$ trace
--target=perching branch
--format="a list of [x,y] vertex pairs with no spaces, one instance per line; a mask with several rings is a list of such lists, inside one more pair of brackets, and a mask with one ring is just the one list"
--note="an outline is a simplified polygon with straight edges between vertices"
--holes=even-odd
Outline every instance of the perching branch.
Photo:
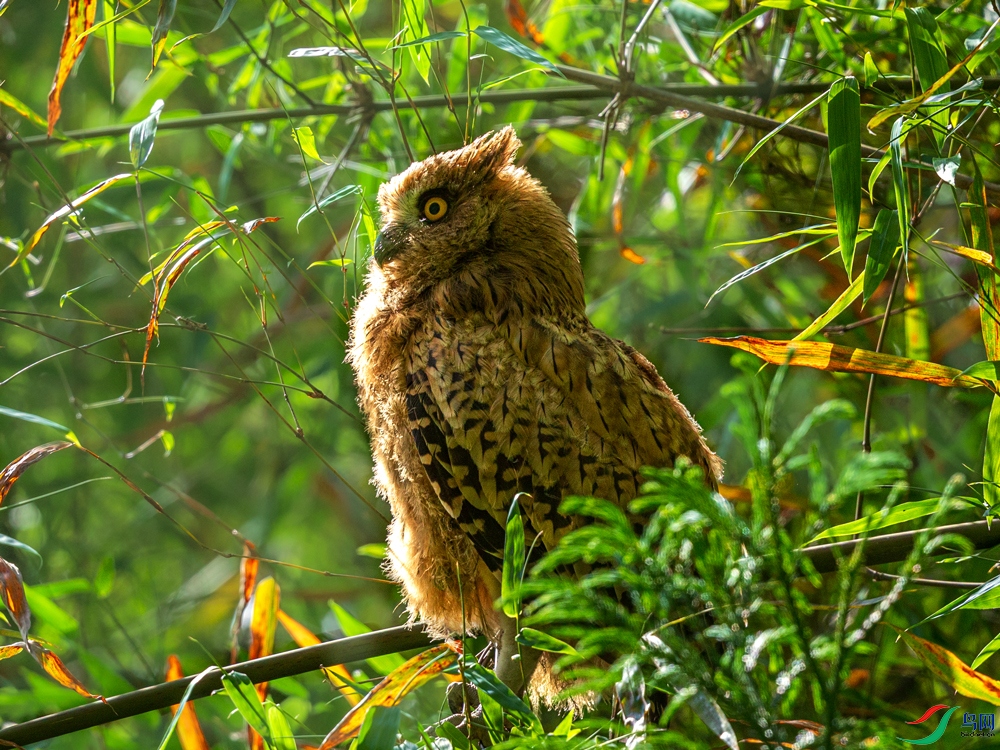
[[[417,627],[404,626],[392,628],[285,652],[229,666],[226,670],[244,673],[254,684],[318,670],[322,667],[336,665],[428,646],[432,640]],[[182,679],[155,685],[107,699],[107,703],[95,702],[0,729],[0,745],[23,746],[152,711],[163,710],[178,703],[194,675]],[[915,539],[925,530],[915,530],[871,537],[866,542],[864,561],[868,566],[904,561],[912,549]],[[936,527],[935,534],[958,534],[968,538],[977,549],[985,549],[1000,544],[1000,524],[987,525],[986,520]],[[802,552],[821,574],[837,570],[837,559],[850,557],[858,539],[803,548]],[[192,692],[191,699],[206,697],[221,687],[220,673],[216,673],[201,679]]]

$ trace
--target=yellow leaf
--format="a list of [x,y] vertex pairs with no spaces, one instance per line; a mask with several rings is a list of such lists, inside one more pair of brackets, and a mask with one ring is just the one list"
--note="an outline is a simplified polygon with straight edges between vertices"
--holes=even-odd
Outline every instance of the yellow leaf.
[[933,675],[960,694],[995,705],[1000,705],[1000,682],[972,669],[954,654],[941,646],[925,640],[899,628],[895,628],[900,637],[905,641]]

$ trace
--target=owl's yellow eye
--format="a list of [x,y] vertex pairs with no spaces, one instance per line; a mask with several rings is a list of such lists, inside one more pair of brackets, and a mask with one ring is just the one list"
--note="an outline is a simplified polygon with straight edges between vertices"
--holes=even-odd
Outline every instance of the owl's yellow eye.
[[423,215],[428,221],[433,222],[439,221],[446,215],[448,208],[448,203],[443,197],[435,196],[427,200],[423,207]]

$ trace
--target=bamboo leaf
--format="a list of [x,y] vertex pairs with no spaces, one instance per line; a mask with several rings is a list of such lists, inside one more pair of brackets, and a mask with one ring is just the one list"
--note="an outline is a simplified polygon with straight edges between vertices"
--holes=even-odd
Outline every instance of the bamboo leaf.
[[515,56],[542,66],[561,77],[564,77],[556,65],[545,58],[503,32],[490,26],[482,25],[473,29],[473,33],[485,41]]
[[247,724],[269,744],[273,744],[267,724],[265,710],[257,691],[247,676],[238,672],[226,672],[222,677],[223,688],[235,707]]
[[[194,689],[201,680],[208,675],[218,671],[218,667],[212,666],[195,676],[186,688],[179,704],[171,707],[173,716],[159,745],[157,750],[165,750],[176,728],[181,744],[183,750],[208,750],[209,746],[204,736],[193,705],[189,703],[190,697]],[[168,666],[166,677],[168,681],[180,679],[184,677],[179,659],[172,653],[168,658]]]
[[986,433],[986,442],[983,465],[983,483],[984,499],[988,507],[993,507],[1000,503],[1000,396],[995,395],[992,401]]
[[909,632],[896,628],[897,632],[902,640],[907,643],[916,655],[933,675],[960,694],[995,705],[1000,705],[1000,682],[978,672],[968,666],[950,651],[938,645],[920,638]]
[[171,24],[177,8],[177,0],[160,0],[155,25],[153,30],[151,43],[152,49],[152,67],[156,67],[157,63],[166,43]]
[[851,274],[860,216],[861,198],[861,143],[860,94],[857,79],[851,75],[837,81],[830,90],[828,110],[829,156],[838,231],[842,256],[849,278]]
[[225,24],[236,4],[237,0],[226,0],[224,6],[216,23],[209,33],[213,33],[217,31]]
[[979,653],[970,665],[972,669],[976,669],[994,654],[1000,651],[1000,633],[998,633]]
[[164,106],[164,101],[158,98],[153,105],[148,116],[131,128],[129,135],[129,149],[131,164],[137,169],[143,166],[147,160],[152,150],[159,119]]
[[818,317],[805,329],[794,337],[792,341],[802,341],[816,334],[828,325],[850,305],[855,301],[862,291],[865,279],[865,274],[863,271],[834,302],[827,311]]
[[296,223],[296,232],[303,221],[304,220],[318,211],[343,199],[351,195],[361,194],[362,190],[360,186],[356,185],[349,185],[338,190],[319,201],[318,205],[314,204],[300,216]]
[[509,509],[506,526],[505,543],[502,570],[502,584],[501,595],[503,612],[510,618],[515,618],[520,614],[521,606],[521,580],[523,573],[525,561],[525,548],[524,529],[519,507],[520,493],[514,497]]
[[464,674],[466,679],[482,691],[485,692],[511,715],[518,717],[522,723],[529,726],[537,723],[537,718],[526,703],[516,695],[493,673],[471,659],[464,664]]
[[979,387],[984,384],[981,380],[964,375],[957,369],[930,362],[917,361],[892,355],[822,342],[800,341],[773,341],[747,336],[729,338],[703,337],[699,342],[735,348],[752,353],[770,364],[800,366],[834,372],[846,372],[876,374],[925,382],[946,387]]
[[565,654],[574,654],[578,653],[573,646],[544,632],[531,628],[526,627],[521,629],[516,638],[517,642],[523,645],[542,651]]
[[887,274],[891,261],[900,245],[899,239],[900,231],[897,211],[885,209],[880,209],[874,224],[865,266],[864,277],[863,305],[866,305]]
[[[370,628],[355,618],[345,609],[334,601],[330,601],[329,606],[333,612],[340,627],[346,636],[355,636],[370,632]],[[380,675],[388,675],[403,666],[405,659],[398,654],[386,654],[382,656],[367,658],[368,665]]]
[[[934,514],[943,500],[940,497],[904,503],[894,506],[888,510],[882,510],[860,519],[828,528],[808,541],[806,545],[811,545],[826,539],[865,534],[895,525]],[[976,503],[970,498],[953,498],[957,501],[963,499],[969,502]],[[951,504],[958,508],[960,503],[956,502]]]
[[902,148],[909,126],[905,118],[901,117],[894,122],[891,130],[890,151],[890,160],[892,167],[893,182],[897,206],[897,215],[900,228],[900,240],[905,252],[909,245],[909,231],[910,223],[909,218],[910,208],[909,185],[902,158]]
[[67,8],[67,18],[60,48],[58,66],[48,98],[47,127],[47,134],[51,137],[62,112],[61,103],[61,92],[77,60],[83,52],[87,38],[86,33],[93,25],[96,13],[97,0],[69,0]]

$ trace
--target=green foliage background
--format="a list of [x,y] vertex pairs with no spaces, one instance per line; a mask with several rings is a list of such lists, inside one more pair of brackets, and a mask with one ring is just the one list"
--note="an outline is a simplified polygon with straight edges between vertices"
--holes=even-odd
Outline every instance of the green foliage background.
[[[341,632],[329,599],[374,629],[402,622],[396,590],[381,580],[378,558],[388,510],[370,488],[371,459],[343,349],[348,319],[367,259],[377,186],[410,162],[510,122],[525,145],[521,159],[571,217],[579,242],[593,322],[646,354],[699,419],[726,464],[726,483],[753,486],[755,459],[734,434],[744,369],[758,360],[695,341],[701,335],[747,334],[788,340],[824,312],[850,283],[840,258],[828,154],[779,133],[746,159],[763,132],[632,98],[605,119],[608,98],[531,100],[542,89],[570,86],[539,64],[472,35],[396,49],[430,33],[490,26],[538,51],[547,61],[614,75],[615,55],[650,5],[551,0],[526,7],[537,39],[519,37],[510,4],[408,1],[325,5],[305,1],[237,4],[228,22],[212,33],[221,8],[202,2],[177,2],[161,58],[151,73],[152,29],[175,3],[149,3],[93,34],[63,93],[62,132],[138,122],[159,98],[166,102],[151,154],[141,171],[93,199],[67,224],[55,224],[31,255],[0,275],[0,405],[23,416],[0,414],[0,466],[68,430],[159,501],[176,525],[82,452],[66,450],[30,468],[0,509],[0,531],[37,550],[43,559],[6,545],[1,552],[22,567],[39,637],[47,639],[91,688],[110,695],[161,680],[167,654],[178,653],[189,674],[227,658],[241,546],[229,528],[252,540],[281,585],[283,609],[331,638]],[[862,134],[864,143],[884,149],[896,116],[909,117],[910,262],[895,301],[917,306],[889,320],[883,352],[963,368],[984,359],[973,264],[923,240],[971,246],[966,194],[913,163],[962,154],[959,174],[997,180],[996,43],[988,38],[980,61],[968,53],[997,17],[994,6],[978,1],[927,6],[936,29],[914,42],[901,5],[781,1],[754,6],[722,0],[674,0],[660,4],[636,41],[633,72],[637,83],[710,85],[767,82],[817,85],[804,93],[730,97],[731,106],[825,131],[827,87],[848,73],[861,80],[861,121],[926,89],[953,66],[967,60],[939,94],[981,77],[984,85],[955,92],[943,114],[912,106]],[[63,9],[13,2],[0,17],[0,95],[0,114],[11,150],[1,157],[0,259],[5,267],[48,215],[102,179],[132,170],[127,136],[80,138],[42,144],[28,110],[44,114],[64,21]],[[991,393],[882,378],[877,381],[872,419],[874,448],[901,451],[910,462],[908,501],[935,497],[956,471],[972,482],[958,494],[979,499]],[[827,422],[813,435],[822,465],[833,475],[860,451],[868,377],[791,369],[774,414],[773,433],[785,436],[813,407],[836,396],[857,406],[856,417]],[[851,709],[905,722],[952,696],[882,627],[870,637],[877,646]],[[170,293],[143,378],[140,370],[152,292],[138,281],[196,226],[218,219],[218,211],[237,221],[279,216],[239,242],[226,238],[187,267]],[[169,130],[170,119],[223,112],[388,100],[377,78],[397,71],[394,99],[449,93],[454,104],[380,113],[236,118],[225,123]],[[0,717],[22,721],[81,702],[20,657],[0,663]],[[326,734],[346,708],[317,674],[271,685],[301,739]],[[993,610],[962,609],[916,630],[970,662],[1000,628]],[[54,742],[51,747],[136,747],[159,741],[165,720],[154,714]],[[874,350],[890,284],[884,283],[865,307],[855,300],[834,323],[868,322],[827,333],[833,342]],[[911,626],[956,596],[949,588],[911,588],[889,615],[894,625]],[[213,746],[235,747],[246,741],[223,699],[198,706]],[[868,194],[870,162],[864,165],[861,228],[871,227],[878,209],[898,207],[890,166]],[[954,556],[920,574],[960,581],[986,581],[991,558]],[[809,476],[801,469],[782,478],[783,520],[794,524],[810,501]],[[812,244],[711,298],[712,293],[740,271],[820,237]],[[363,46],[381,68],[363,56],[289,57],[294,48]],[[439,693],[426,688],[409,709],[425,723],[440,710]],[[944,522],[982,518],[989,498],[946,514]],[[470,103],[466,93],[520,91],[504,103]],[[338,200],[296,223],[318,200],[351,186]],[[883,507],[886,491],[867,493],[865,514]],[[853,502],[844,502],[825,521],[852,520]],[[861,239],[851,277],[863,269],[869,241]],[[98,20],[132,5],[102,3]],[[864,594],[876,597],[891,584],[872,582]]]

